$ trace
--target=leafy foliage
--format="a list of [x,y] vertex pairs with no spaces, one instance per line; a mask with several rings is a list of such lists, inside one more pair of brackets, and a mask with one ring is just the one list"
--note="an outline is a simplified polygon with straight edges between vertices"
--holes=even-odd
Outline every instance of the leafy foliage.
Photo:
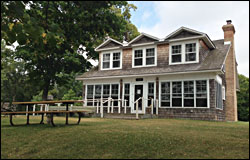
[[249,121],[249,78],[244,76],[240,74],[239,77],[240,90],[237,94],[238,108],[238,119],[244,121]]
[[[136,27],[131,24],[129,20],[131,16],[129,12],[131,8],[136,9],[136,7],[123,1],[101,1],[97,3],[90,1],[1,1],[1,16],[2,20],[1,25],[1,35],[8,45],[12,45],[17,41],[19,45],[17,46],[13,56],[14,59],[18,59],[24,63],[24,68],[30,81],[33,86],[38,85],[43,92],[42,96],[45,101],[47,98],[48,92],[52,89],[55,83],[61,86],[68,82],[71,73],[83,73],[92,66],[81,54],[86,51],[89,57],[97,58],[98,54],[94,51],[94,47],[107,36],[114,37],[119,40],[124,39],[124,35],[128,35],[132,37],[138,34]],[[129,30],[133,30],[131,33]]]

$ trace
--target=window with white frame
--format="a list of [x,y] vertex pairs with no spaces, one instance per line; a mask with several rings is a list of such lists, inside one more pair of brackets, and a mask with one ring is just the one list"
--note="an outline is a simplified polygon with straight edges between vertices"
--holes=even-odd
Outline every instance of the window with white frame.
[[[95,97],[94,95],[95,99],[101,99],[102,89],[102,85],[95,85]],[[94,105],[95,106],[97,106],[98,101],[97,103],[95,100]],[[100,107],[100,104],[99,105]]]
[[225,86],[222,86],[222,96],[223,100],[226,100],[226,93]]
[[143,64],[143,50],[141,49],[139,50],[135,50],[134,53],[134,66],[142,66]]
[[170,43],[170,56],[169,61],[170,65],[173,64],[177,64],[194,63],[198,63],[199,59],[199,44],[198,40],[188,40],[190,41],[178,42],[174,42]]
[[94,96],[93,98],[94,94],[94,85],[87,85],[87,98],[86,96],[87,100],[87,106],[93,106],[93,102]]
[[208,103],[207,105],[207,81],[205,80],[196,80],[196,107],[207,107]]
[[194,107],[194,81],[184,81],[184,107]]
[[121,52],[111,52],[109,53],[103,53],[102,56],[102,69],[120,69],[121,67]]
[[150,106],[152,101],[151,99],[154,99],[154,82],[149,82],[148,85],[148,106]]
[[181,62],[182,60],[182,46],[180,45],[176,45],[172,46],[172,58],[171,56],[172,60],[172,63]]
[[130,85],[131,84],[128,83],[124,84],[124,99],[128,101],[126,101],[126,106],[129,106],[130,98]]
[[107,53],[103,54],[103,61],[102,68],[105,69],[111,68],[110,67],[110,53]]
[[156,47],[149,47],[145,48],[141,48],[133,49],[133,60],[132,67],[138,67],[151,66],[155,66],[156,64],[157,55],[156,51]]
[[180,81],[175,81],[177,82],[172,82],[172,106],[175,107],[182,107],[182,82]]
[[[110,84],[103,84],[103,98],[107,99],[108,98],[110,97]],[[107,106],[108,104],[109,103],[104,103],[103,106]]]
[[192,61],[196,61],[196,43],[189,43],[191,44],[186,44],[185,49],[185,61],[187,62]]
[[120,52],[116,52],[114,53],[113,54],[113,68],[120,68]]
[[155,63],[155,48],[150,48],[146,49],[146,65],[154,65]]
[[119,96],[118,98],[119,89],[119,85],[117,84],[112,84],[111,87],[111,98],[114,99],[114,103],[113,101],[114,105],[114,106],[118,106],[118,100]]
[[161,82],[161,107],[170,107],[170,82]]
[[183,81],[162,82],[161,81],[160,90],[160,106],[163,107],[208,107],[208,91],[207,80],[185,80]]

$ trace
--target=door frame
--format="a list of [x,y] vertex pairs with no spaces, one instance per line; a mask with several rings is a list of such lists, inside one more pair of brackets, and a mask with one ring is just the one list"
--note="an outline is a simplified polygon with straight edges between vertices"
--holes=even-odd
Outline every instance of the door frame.
[[[143,89],[143,94],[142,94],[144,98],[148,95],[145,94],[148,94],[144,91],[146,90],[146,86],[145,84],[147,83],[141,82],[133,82],[135,83],[131,83],[132,88],[131,97],[132,102],[130,103],[132,103],[131,106],[131,113],[136,113],[136,110],[134,110],[135,94],[135,86],[138,85],[142,85]],[[144,100],[144,113],[146,110],[146,106],[147,104]],[[138,113],[143,113],[143,110],[138,110]]]

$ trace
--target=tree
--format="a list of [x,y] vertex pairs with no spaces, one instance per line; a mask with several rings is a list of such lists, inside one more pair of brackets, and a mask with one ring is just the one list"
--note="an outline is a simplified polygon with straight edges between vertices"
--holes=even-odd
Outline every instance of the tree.
[[244,75],[239,74],[239,78],[240,90],[241,91],[237,92],[238,109],[238,119],[244,121],[249,121],[249,78],[244,76]]
[[[115,37],[123,40],[124,34],[128,32],[128,28],[124,27],[128,24],[130,6],[128,6],[128,3],[123,1],[102,1],[98,2],[86,1],[1,1],[1,28],[2,26],[1,34],[2,38],[6,40],[8,46],[17,41],[19,45],[16,47],[16,51],[14,57],[19,59],[25,62],[25,69],[33,85],[38,85],[43,90],[42,99],[47,100],[48,91],[52,88],[54,84],[62,85],[68,82],[67,75],[73,72],[76,73],[83,73],[92,66],[81,54],[84,51],[88,52],[88,56],[92,57],[96,57],[97,53],[93,50],[97,42],[103,40],[106,36]],[[125,8],[126,13],[122,14],[125,16],[118,16],[114,9]]]

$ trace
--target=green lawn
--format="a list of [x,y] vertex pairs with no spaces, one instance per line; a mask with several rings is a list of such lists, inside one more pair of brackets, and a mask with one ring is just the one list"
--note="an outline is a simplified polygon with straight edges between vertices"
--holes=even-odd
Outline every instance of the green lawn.
[[[155,119],[133,120],[101,119],[97,118],[83,118],[80,125],[76,125],[68,126],[60,125],[56,127],[52,127],[48,125],[9,126],[9,118],[1,117],[1,158],[66,158],[80,158],[84,159],[93,158],[249,158],[249,123],[243,122],[217,122],[171,119]],[[25,116],[19,116],[14,119],[14,123],[25,123]],[[62,117],[56,117],[54,122],[63,124],[66,119]],[[30,122],[40,122],[40,117],[30,117]],[[70,122],[75,122],[78,120],[70,117]]]

